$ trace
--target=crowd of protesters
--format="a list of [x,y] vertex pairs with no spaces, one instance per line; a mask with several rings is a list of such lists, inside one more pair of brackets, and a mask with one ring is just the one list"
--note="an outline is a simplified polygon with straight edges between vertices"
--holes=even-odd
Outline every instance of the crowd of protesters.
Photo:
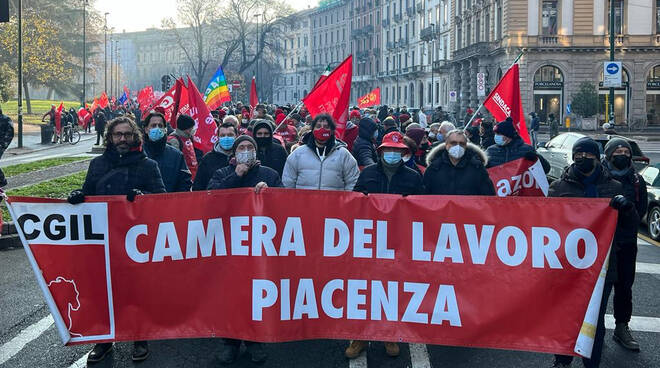
[[[212,112],[217,126],[217,140],[212,150],[204,155],[194,147],[195,121],[188,115],[177,116],[175,130],[167,122],[163,111],[153,110],[142,118],[135,103],[121,110],[97,109],[93,115],[99,143],[105,143],[105,153],[91,161],[82,189],[72,192],[68,199],[71,204],[83,202],[88,195],[125,195],[130,202],[138,195],[150,193],[179,192],[250,187],[258,193],[269,187],[385,193],[404,195],[468,195],[495,196],[495,191],[486,169],[519,159],[540,160],[547,174],[550,165],[534,149],[523,141],[510,118],[496,123],[480,117],[472,120],[472,112],[468,111],[465,121],[472,121],[469,126],[457,129],[440,107],[428,116],[421,111],[410,112],[405,108],[349,109],[349,120],[341,137],[337,133],[337,123],[330,115],[322,114],[312,117],[305,109],[260,105],[251,113],[249,108],[239,103]],[[560,197],[607,197],[620,214],[597,327],[592,358],[583,360],[586,367],[599,366],[603,342],[605,309],[610,291],[614,288],[615,339],[630,350],[640,350],[628,327],[632,309],[631,287],[634,276],[637,226],[646,209],[646,186],[631,165],[631,148],[625,140],[612,139],[605,148],[605,157],[602,162],[598,144],[591,138],[583,137],[573,147],[574,163],[566,169],[562,177],[550,185],[549,195]],[[219,357],[224,364],[235,361],[242,341],[226,339]],[[244,342],[253,362],[263,362],[267,357],[262,343]],[[90,363],[101,361],[112,348],[112,344],[97,344],[87,357]],[[367,346],[368,342],[355,340],[344,350],[347,358],[356,358]],[[147,342],[135,342],[133,360],[145,360],[149,354]],[[387,355],[397,356],[400,348],[396,342],[385,342]],[[554,366],[570,366],[571,357],[556,355]],[[532,138],[536,141],[537,122],[532,120]]]

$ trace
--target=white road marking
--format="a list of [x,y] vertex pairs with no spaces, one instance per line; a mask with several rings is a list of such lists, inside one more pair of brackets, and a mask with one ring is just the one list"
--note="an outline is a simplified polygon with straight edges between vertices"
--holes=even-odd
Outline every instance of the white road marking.
[[636,265],[636,273],[637,273],[660,274],[660,264],[653,263],[649,263],[637,262]]
[[69,366],[69,368],[83,368],[87,366],[87,358],[89,353],[87,353],[84,355],[78,360]]
[[412,368],[431,368],[431,365],[429,355],[426,344],[416,344],[412,343],[409,344],[411,360],[411,364]]
[[53,316],[49,314],[48,316],[33,324],[23,330],[15,337],[0,347],[0,365],[6,362],[18,353],[29,343],[38,337],[50,327],[54,324]]
[[[632,316],[629,326],[632,331],[645,332],[653,332],[657,333],[660,332],[660,318],[654,317],[650,317]],[[605,314],[605,325],[607,329],[615,329],[615,323],[614,316],[610,314]]]
[[357,358],[349,360],[349,368],[366,368],[368,367],[367,363],[366,348]]

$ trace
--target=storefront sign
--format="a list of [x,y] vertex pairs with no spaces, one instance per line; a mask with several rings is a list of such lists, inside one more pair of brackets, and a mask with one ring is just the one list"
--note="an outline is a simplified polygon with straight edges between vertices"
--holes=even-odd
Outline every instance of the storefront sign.
[[538,81],[534,82],[534,89],[537,90],[561,90],[563,87],[563,82],[559,81]]
[[647,90],[660,90],[660,79],[655,79],[647,81],[646,86]]

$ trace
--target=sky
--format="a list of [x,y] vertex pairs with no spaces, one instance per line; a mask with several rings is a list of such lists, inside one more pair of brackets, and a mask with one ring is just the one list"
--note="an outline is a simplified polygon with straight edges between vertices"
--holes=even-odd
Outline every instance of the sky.
[[[151,27],[160,27],[162,19],[168,17],[176,18],[176,0],[97,0],[95,7],[102,15],[106,12],[110,13],[107,18],[109,28],[114,28],[115,32],[119,33],[124,31],[128,32],[141,31]],[[285,0],[296,10],[302,10],[307,8],[307,6],[312,4],[316,5],[318,2],[314,0]]]

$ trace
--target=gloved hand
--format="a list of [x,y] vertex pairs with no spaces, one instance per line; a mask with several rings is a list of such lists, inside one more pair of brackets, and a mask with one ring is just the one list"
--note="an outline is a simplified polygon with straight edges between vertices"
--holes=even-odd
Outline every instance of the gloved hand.
[[84,193],[80,190],[73,190],[67,198],[68,203],[72,204],[73,205],[77,204],[82,203],[85,201],[85,197]]
[[138,195],[142,195],[145,194],[138,189],[131,189],[127,194],[127,196],[126,197],[128,201],[132,202],[134,201],[136,196]]
[[528,151],[530,152],[526,152],[524,156],[525,159],[531,161],[536,161],[537,159],[537,154],[533,151]]
[[617,195],[612,198],[612,199],[610,203],[610,206],[615,209],[620,211],[622,210],[626,211],[632,209],[633,205],[633,203],[624,196],[622,195]]

